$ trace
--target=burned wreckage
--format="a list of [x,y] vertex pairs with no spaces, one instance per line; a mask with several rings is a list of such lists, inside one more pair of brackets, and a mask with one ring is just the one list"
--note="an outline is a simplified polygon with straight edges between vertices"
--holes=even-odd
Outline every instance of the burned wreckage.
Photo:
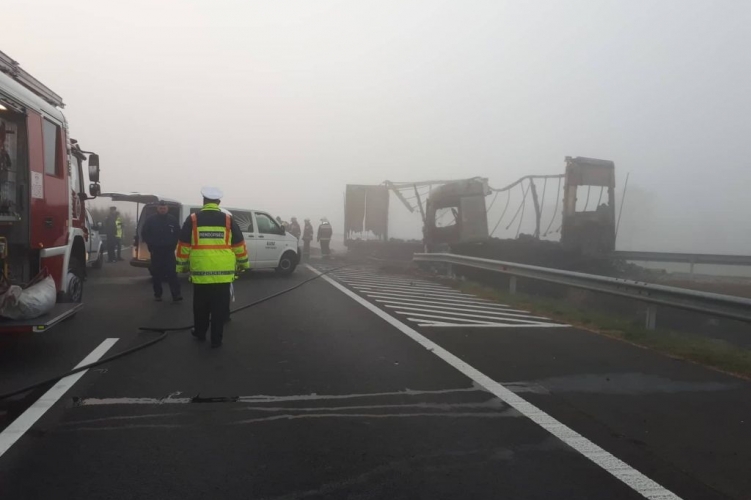
[[[515,240],[538,241],[546,237],[546,244],[556,244],[562,251],[596,257],[605,256],[615,250],[616,228],[615,195],[615,167],[612,161],[580,157],[565,157],[565,173],[556,175],[529,175],[499,189],[489,186],[488,179],[479,177],[449,181],[397,182],[386,181],[380,185],[347,185],[345,197],[345,244],[350,248],[367,243],[374,245],[383,245],[389,242],[388,229],[389,198],[391,193],[411,212],[419,211],[423,224],[422,248],[430,252],[451,251],[460,246],[491,240],[494,234],[507,215],[512,216],[506,229],[517,223]],[[519,234],[525,208],[529,203],[534,208],[534,231],[530,234]],[[493,221],[489,221],[489,214],[499,197],[506,200],[500,217]],[[513,211],[509,205],[513,189],[521,192],[521,204]],[[557,184],[555,205],[545,204],[545,197],[554,190],[547,185]],[[542,221],[546,205],[551,213],[548,221]],[[549,241],[559,233],[559,241]],[[491,196],[490,205],[485,202]],[[558,227],[553,229],[554,221]]]

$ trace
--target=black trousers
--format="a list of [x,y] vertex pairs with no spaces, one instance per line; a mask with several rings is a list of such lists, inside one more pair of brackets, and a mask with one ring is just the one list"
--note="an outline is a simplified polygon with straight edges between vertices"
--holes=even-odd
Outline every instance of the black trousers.
[[113,236],[107,235],[107,244],[108,262],[116,262],[116,238]]
[[303,257],[308,258],[309,258],[310,254],[310,240],[303,240],[304,245],[303,246]]
[[153,288],[155,297],[161,297],[163,293],[162,281],[167,281],[173,298],[181,296],[180,284],[176,272],[176,262],[175,249],[171,247],[152,247],[150,251],[151,253],[151,261],[150,270],[152,277]]
[[116,260],[122,260],[121,251],[122,253],[122,239],[120,238],[116,238],[115,241],[115,246]]
[[320,240],[321,250],[323,256],[328,256],[330,253],[330,240],[322,240],[324,239]]
[[194,323],[195,332],[198,337],[205,337],[210,325],[211,329],[211,340],[212,344],[222,343],[225,318],[229,309],[230,299],[230,283],[219,283],[217,284],[194,284],[193,289],[193,301]]

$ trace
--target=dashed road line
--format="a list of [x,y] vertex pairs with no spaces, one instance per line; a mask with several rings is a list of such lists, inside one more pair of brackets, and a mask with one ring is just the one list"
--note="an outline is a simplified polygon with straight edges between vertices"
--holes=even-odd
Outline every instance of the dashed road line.
[[[13,422],[0,433],[0,457],[14,444],[79,380],[89,371],[85,370],[64,378],[59,381]],[[90,364],[100,359],[118,340],[117,338],[107,338],[75,367],[76,368]]]

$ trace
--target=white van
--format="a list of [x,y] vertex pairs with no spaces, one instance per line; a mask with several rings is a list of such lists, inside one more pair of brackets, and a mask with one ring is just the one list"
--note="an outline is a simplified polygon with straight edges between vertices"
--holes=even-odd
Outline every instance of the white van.
[[[220,207],[224,212],[231,215],[243,233],[249,256],[251,270],[264,269],[275,269],[279,274],[289,275],[295,270],[301,255],[298,239],[284,230],[268,212],[258,210],[226,207]],[[110,197],[115,201],[129,201],[137,203],[139,209],[136,236],[133,243],[133,254],[130,265],[137,267],[148,267],[150,263],[150,256],[147,246],[140,240],[141,230],[146,219],[156,213],[157,202],[161,200],[167,202],[169,213],[177,218],[182,224],[190,214],[200,211],[203,206],[184,204],[174,200],[136,193],[108,193],[101,195]]]

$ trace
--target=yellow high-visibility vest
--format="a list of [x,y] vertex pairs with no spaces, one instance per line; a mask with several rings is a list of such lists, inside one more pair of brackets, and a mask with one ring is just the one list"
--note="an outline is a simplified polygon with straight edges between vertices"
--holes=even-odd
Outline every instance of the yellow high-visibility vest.
[[[249,259],[244,239],[239,243],[232,245],[232,220],[230,216],[225,214],[225,224],[221,226],[205,226],[199,225],[198,217],[195,213],[190,216],[192,227],[190,244],[180,241],[177,248],[177,272],[190,272],[192,282],[196,284],[230,283],[234,280],[237,269],[249,269]],[[221,212],[217,204],[206,204],[201,211],[214,211]]]

